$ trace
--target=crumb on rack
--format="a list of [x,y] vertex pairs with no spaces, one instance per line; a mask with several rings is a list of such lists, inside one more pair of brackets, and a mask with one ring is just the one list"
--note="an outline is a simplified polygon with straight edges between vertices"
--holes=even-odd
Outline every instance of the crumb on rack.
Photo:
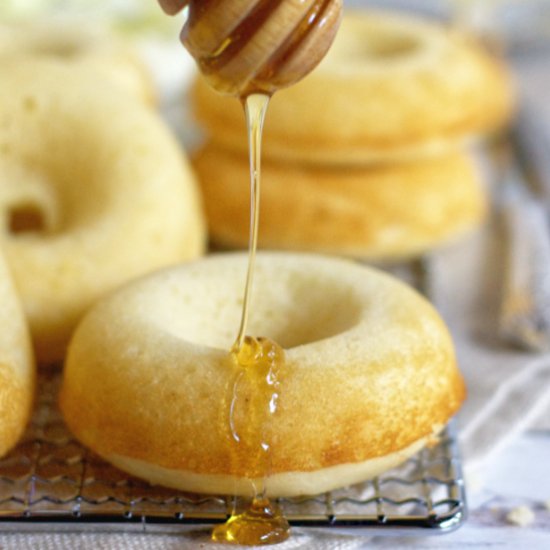
[[530,526],[535,520],[535,515],[532,509],[527,506],[519,506],[514,508],[507,514],[506,519],[508,523],[522,527]]

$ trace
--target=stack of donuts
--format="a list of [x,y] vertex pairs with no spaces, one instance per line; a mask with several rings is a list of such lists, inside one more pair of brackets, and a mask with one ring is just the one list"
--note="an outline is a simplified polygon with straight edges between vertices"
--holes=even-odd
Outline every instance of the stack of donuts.
[[[477,168],[466,149],[477,138],[491,134],[506,124],[513,110],[513,90],[505,68],[472,39],[435,22],[383,12],[352,13],[345,16],[335,44],[320,66],[297,86],[275,93],[268,111],[264,135],[260,246],[264,248],[329,252],[364,259],[399,261],[429,251],[464,234],[482,222],[486,211],[486,198]],[[207,131],[208,141],[197,153],[193,162],[200,178],[212,242],[223,247],[246,247],[248,232],[248,168],[246,135],[242,110],[237,101],[219,97],[199,78],[192,93],[195,117]]]

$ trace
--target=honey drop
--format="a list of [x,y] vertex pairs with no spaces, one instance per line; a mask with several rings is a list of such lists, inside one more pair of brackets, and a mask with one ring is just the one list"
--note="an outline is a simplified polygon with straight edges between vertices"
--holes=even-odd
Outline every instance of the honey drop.
[[231,543],[245,545],[264,545],[280,543],[288,539],[290,532],[290,528],[288,522],[277,507],[272,505],[268,499],[255,498],[249,507],[243,513],[232,515],[227,522],[214,528],[212,535],[212,540],[218,542]]

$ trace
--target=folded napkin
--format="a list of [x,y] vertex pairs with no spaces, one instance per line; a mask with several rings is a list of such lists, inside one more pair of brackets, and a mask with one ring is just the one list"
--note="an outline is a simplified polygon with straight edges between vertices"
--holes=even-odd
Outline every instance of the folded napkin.
[[[218,550],[226,548],[233,550],[252,548],[236,545],[226,546],[209,542],[209,536],[207,530],[200,530],[183,537],[181,534],[167,535],[144,534],[99,533],[69,533],[51,532],[40,534],[0,534],[0,549],[5,550],[73,550],[77,549],[86,550],[196,550]],[[332,534],[325,531],[321,534],[308,530],[294,529],[290,540],[272,547],[277,550],[357,550],[361,548],[366,548],[367,539],[358,536]],[[264,546],[260,548],[272,548]]]
[[477,466],[498,451],[521,431],[533,425],[550,404],[550,354],[529,353],[514,348],[503,342],[498,333],[498,317],[501,301],[501,283],[505,250],[502,229],[495,218],[481,231],[455,246],[432,256],[430,261],[431,271],[432,299],[448,324],[455,342],[459,363],[468,387],[468,398],[459,416],[460,424],[459,434],[465,465],[469,468]]
[[[459,361],[467,381],[469,396],[460,416],[462,450],[467,467],[474,467],[495,454],[518,433],[527,428],[550,429],[550,354],[524,352],[506,345],[498,335],[498,316],[502,295],[501,284],[506,251],[505,238],[498,219],[494,218],[481,232],[449,249],[434,255],[431,260],[433,300],[450,327],[457,347]],[[519,93],[531,116],[536,113],[538,134],[550,137],[550,107],[545,97],[550,85],[549,61],[542,57],[516,59],[515,67],[520,85]],[[550,138],[547,143],[546,161],[540,149],[531,153],[537,155],[538,171],[543,177],[550,177]],[[542,144],[540,137],[535,143]],[[533,168],[535,159],[531,158]]]

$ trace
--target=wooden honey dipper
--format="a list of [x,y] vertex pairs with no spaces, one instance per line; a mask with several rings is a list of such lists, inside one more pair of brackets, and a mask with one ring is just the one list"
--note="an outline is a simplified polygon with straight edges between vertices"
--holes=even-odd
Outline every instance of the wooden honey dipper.
[[215,89],[221,93],[244,97],[253,93],[272,94],[278,89],[291,85],[307,75],[322,59],[333,41],[340,22],[342,10],[342,0],[158,0],[167,14],[175,14],[187,6],[188,16],[181,35],[182,43],[195,59],[201,71]]

